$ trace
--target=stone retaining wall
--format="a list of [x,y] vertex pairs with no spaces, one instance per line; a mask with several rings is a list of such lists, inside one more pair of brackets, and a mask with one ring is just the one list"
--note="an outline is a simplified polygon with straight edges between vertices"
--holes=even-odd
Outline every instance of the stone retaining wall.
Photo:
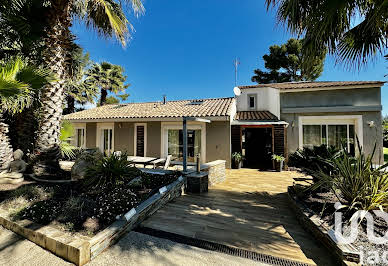
[[[170,201],[180,196],[182,193],[186,179],[181,176],[179,179],[160,190],[138,206],[127,213],[127,217],[123,216],[107,228],[92,238],[78,235],[72,235],[50,226],[43,226],[32,222],[28,220],[13,221],[4,214],[0,213],[0,225],[24,237],[42,247],[50,251],[56,255],[77,265],[84,265],[118,240],[120,236],[131,230],[144,220]],[[131,211],[132,215],[128,215]]]
[[297,218],[301,224],[308,232],[312,233],[315,238],[329,249],[332,253],[342,265],[348,265],[352,262],[360,263],[360,256],[355,247],[351,244],[347,245],[343,245],[335,241],[335,240],[330,236],[334,234],[333,229],[328,228],[322,221],[317,214],[316,214],[297,198],[294,188],[291,185],[288,189],[288,193],[289,199],[291,204],[290,205],[294,212]]
[[226,161],[224,160],[218,160],[210,162],[201,165],[201,170],[204,171],[208,172],[209,187],[210,186],[212,186],[218,183],[224,182],[226,179]]

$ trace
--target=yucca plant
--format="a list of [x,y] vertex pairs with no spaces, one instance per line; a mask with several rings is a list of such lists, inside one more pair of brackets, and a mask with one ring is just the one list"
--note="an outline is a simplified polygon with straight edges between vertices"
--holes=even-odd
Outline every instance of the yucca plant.
[[[288,165],[291,166],[301,168],[308,173],[312,174],[317,171],[322,171],[326,173],[326,174],[330,174],[333,170],[333,166],[331,160],[338,157],[342,155],[342,151],[332,146],[328,146],[324,144],[320,146],[315,146],[311,148],[305,147],[303,149],[299,149],[295,152],[291,154],[289,158]],[[314,179],[315,182],[315,176]]]
[[387,210],[388,206],[388,173],[383,174],[370,176],[369,181],[367,184],[367,189],[365,195],[359,200],[359,204],[361,209],[369,211],[370,210],[380,209],[381,210]]
[[386,173],[381,171],[388,166],[388,163],[377,168],[373,167],[373,158],[376,148],[375,144],[373,151],[369,155],[365,155],[357,139],[359,153],[354,157],[345,152],[340,156],[335,157],[330,160],[326,160],[326,163],[332,166],[333,170],[330,174],[320,170],[315,172],[314,175],[318,180],[311,186],[310,190],[315,190],[321,187],[328,187],[347,208],[356,210],[360,209],[364,210],[368,210],[387,207],[388,198],[388,178]]
[[90,188],[90,187],[97,188],[110,187],[115,186],[124,182],[128,182],[142,174],[141,171],[136,168],[131,166],[130,162],[128,162],[126,154],[118,155],[113,154],[107,157],[104,157],[91,167],[87,169],[86,176],[83,182],[85,187]]

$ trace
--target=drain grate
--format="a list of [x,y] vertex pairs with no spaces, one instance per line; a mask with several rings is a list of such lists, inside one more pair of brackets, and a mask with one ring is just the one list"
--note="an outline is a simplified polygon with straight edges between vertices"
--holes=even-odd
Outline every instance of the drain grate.
[[291,260],[276,257],[269,255],[262,254],[255,252],[236,248],[225,245],[202,240],[184,236],[168,232],[150,228],[146,227],[137,227],[134,231],[145,234],[150,235],[155,237],[167,239],[175,242],[192,246],[208,250],[213,251],[219,252],[252,260],[272,265],[281,266],[307,266],[310,264],[307,264]]

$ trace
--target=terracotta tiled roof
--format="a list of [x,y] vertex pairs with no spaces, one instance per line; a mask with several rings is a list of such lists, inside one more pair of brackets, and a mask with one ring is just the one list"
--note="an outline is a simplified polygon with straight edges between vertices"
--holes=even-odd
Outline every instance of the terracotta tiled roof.
[[194,117],[205,117],[230,116],[234,100],[234,98],[214,98],[212,99],[189,100],[169,101],[165,104],[158,102],[132,103],[128,104],[113,104],[86,110],[70,114],[64,116],[65,120],[99,119],[131,118],[174,118],[187,116]]
[[309,89],[331,87],[346,86],[369,85],[381,86],[384,85],[384,81],[318,81],[314,82],[292,82],[278,83],[266,84],[262,84],[243,86],[239,86],[240,89],[256,88],[269,87],[280,89]]
[[268,111],[237,111],[234,119],[236,120],[243,121],[250,121],[248,120],[255,121],[278,121],[278,119],[275,115]]

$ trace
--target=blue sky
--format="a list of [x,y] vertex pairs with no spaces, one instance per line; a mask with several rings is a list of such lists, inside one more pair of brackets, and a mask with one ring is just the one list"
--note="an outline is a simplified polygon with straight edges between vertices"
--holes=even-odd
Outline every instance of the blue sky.
[[[99,38],[96,33],[89,31],[79,24],[73,25],[73,32],[77,35],[79,44],[90,53],[92,60],[97,62],[106,61],[124,66],[128,80],[131,85],[127,90],[130,95],[128,101],[132,102],[161,100],[164,93],[168,99],[183,99],[233,96],[234,78],[234,72],[233,61],[236,56],[240,60],[238,84],[243,85],[253,84],[250,79],[255,68],[264,68],[262,57],[267,52],[270,45],[285,43],[291,36],[282,25],[276,25],[274,10],[267,12],[263,0],[211,0],[207,1],[187,0],[149,0],[144,2],[146,11],[145,15],[139,18],[129,17],[136,30],[131,41],[127,47],[123,48],[117,42]],[[388,73],[387,64],[383,58],[377,58],[361,70],[348,70],[342,65],[335,65],[334,58],[329,55],[326,60],[323,75],[317,80],[387,80],[383,75]],[[388,85],[382,89],[383,113],[388,115]]]

